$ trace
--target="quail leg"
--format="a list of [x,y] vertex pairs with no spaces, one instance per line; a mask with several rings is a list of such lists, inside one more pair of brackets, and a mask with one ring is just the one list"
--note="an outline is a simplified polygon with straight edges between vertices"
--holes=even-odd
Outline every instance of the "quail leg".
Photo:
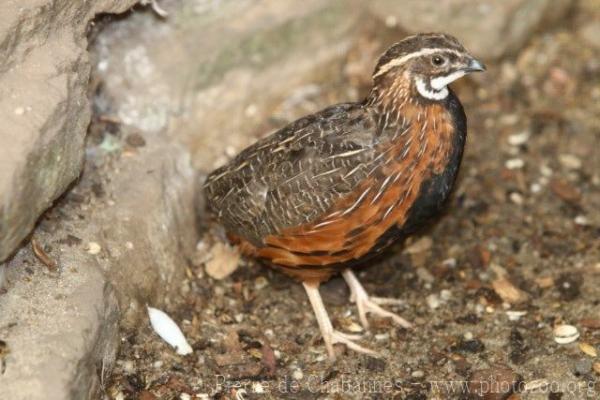
[[360,339],[361,335],[353,335],[347,334],[334,330],[330,319],[325,308],[317,284],[302,282],[314,311],[330,360],[335,360],[335,355],[333,345],[337,343],[343,343],[349,348],[357,352],[368,354],[377,354],[374,351],[356,344],[354,340]]
[[370,297],[365,290],[352,270],[347,269],[342,272],[343,277],[347,283],[351,291],[351,302],[356,302],[361,323],[365,329],[369,329],[369,324],[365,314],[370,313],[383,317],[390,318],[399,325],[405,328],[411,328],[413,325],[398,315],[382,308],[380,305],[387,304],[401,304],[402,300],[374,297]]

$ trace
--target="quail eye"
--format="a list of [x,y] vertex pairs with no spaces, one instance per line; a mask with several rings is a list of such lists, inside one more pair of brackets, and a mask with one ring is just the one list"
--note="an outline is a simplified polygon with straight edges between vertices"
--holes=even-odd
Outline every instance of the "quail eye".
[[442,57],[438,55],[436,55],[432,57],[432,64],[436,66],[442,66],[445,62],[446,60]]

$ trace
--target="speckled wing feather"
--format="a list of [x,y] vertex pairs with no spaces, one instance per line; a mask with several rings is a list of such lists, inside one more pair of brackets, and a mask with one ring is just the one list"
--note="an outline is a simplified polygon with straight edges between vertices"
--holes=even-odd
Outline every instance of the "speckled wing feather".
[[348,103],[336,105],[296,121],[243,151],[232,161],[209,175],[205,185],[209,205],[230,234],[246,240],[256,246],[263,246],[263,238],[276,234],[287,228],[301,226],[324,216],[336,201],[351,193],[368,175],[377,161],[376,147],[378,143],[377,124],[371,112],[361,104]]

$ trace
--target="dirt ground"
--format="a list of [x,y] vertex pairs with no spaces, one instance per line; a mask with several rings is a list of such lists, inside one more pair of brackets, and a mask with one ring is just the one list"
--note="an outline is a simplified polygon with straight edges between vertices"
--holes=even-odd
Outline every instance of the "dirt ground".
[[[339,347],[338,362],[329,364],[311,308],[301,285],[284,276],[245,259],[231,276],[219,281],[207,276],[201,258],[214,239],[207,235],[200,245],[198,262],[191,264],[179,298],[168,299],[166,311],[178,322],[195,351],[192,355],[180,357],[145,324],[135,330],[122,332],[121,352],[112,376],[105,383],[107,399],[176,399],[203,398],[234,399],[509,399],[599,399],[600,395],[600,217],[600,52],[581,39],[578,29],[595,16],[580,12],[561,28],[536,37],[516,58],[488,66],[487,72],[455,86],[469,118],[469,136],[456,193],[441,221],[407,244],[393,249],[388,257],[365,267],[358,273],[370,294],[403,299],[406,304],[390,308],[415,324],[415,330],[400,329],[387,320],[372,318],[372,328],[360,343],[381,353],[379,358],[360,355]],[[313,85],[280,105],[257,136],[326,105],[360,98],[365,92],[370,71],[357,71],[350,68],[363,49],[378,45],[367,37],[351,55],[338,80],[325,85]],[[360,330],[355,307],[348,300],[348,291],[340,277],[322,286],[322,293],[335,326],[346,331]],[[574,325],[581,337],[567,345],[555,342],[554,328],[562,324]]]

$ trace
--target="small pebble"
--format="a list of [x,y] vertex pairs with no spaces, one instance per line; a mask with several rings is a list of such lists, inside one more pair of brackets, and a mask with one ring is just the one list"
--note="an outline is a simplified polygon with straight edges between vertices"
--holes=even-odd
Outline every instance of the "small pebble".
[[265,393],[265,391],[263,385],[259,382],[256,382],[252,383],[252,390],[254,393],[258,393],[260,394]]
[[531,183],[530,189],[531,193],[537,193],[541,192],[542,188],[542,186],[538,183],[533,183],[532,185]]
[[385,371],[387,364],[385,360],[381,358],[370,356],[365,356],[364,361],[364,366],[367,370],[377,372],[381,372]]
[[444,289],[440,291],[440,296],[443,301],[447,301],[451,299],[452,295],[452,293],[450,290]]
[[578,329],[574,326],[564,324],[566,325],[559,325],[554,328],[554,339],[556,343],[561,344],[568,344],[573,342],[577,340],[580,335]]
[[575,373],[580,375],[584,375],[588,373],[592,370],[592,361],[589,359],[580,359],[582,360],[578,360],[575,364]]
[[94,242],[89,242],[86,248],[88,253],[94,255],[95,255],[99,254],[101,250],[101,246],[98,243]]
[[385,23],[386,27],[391,28],[393,28],[397,26],[397,19],[395,16],[389,15],[385,18]]
[[303,376],[303,372],[301,369],[297,369],[293,371],[292,376],[294,380],[299,381],[303,379],[304,375]]
[[530,136],[530,132],[528,131],[523,131],[523,132],[511,135],[508,138],[508,143],[513,146],[519,146],[525,144],[529,140]]
[[412,372],[411,375],[414,378],[422,378],[426,375],[425,374],[423,371],[419,370]]
[[376,334],[374,337],[376,341],[384,341],[388,340],[390,336],[389,333],[384,333],[380,334]]
[[180,398],[180,400],[191,400],[191,395],[190,395],[187,393],[181,393]]
[[552,176],[554,172],[551,168],[546,165],[542,165],[540,168],[540,172],[543,176],[548,178]]
[[527,313],[527,311],[519,311],[508,310],[506,313],[510,321],[519,321],[521,317],[526,315]]
[[430,309],[437,309],[440,305],[441,304],[439,298],[436,294],[431,294],[426,297],[426,301]]
[[416,270],[417,275],[421,281],[425,282],[430,283],[434,282],[435,279],[433,275],[426,268],[420,267]]
[[256,116],[257,112],[258,112],[258,108],[256,104],[250,104],[245,110],[244,112],[247,117],[252,117]]
[[523,196],[517,192],[512,192],[509,197],[510,199],[514,204],[521,205],[523,204],[524,200]]
[[211,248],[210,253],[211,257],[205,264],[205,270],[210,277],[217,280],[221,280],[229,276],[238,268],[240,257],[239,251],[235,248],[224,243],[218,242]]
[[513,158],[515,159],[510,159],[505,162],[505,167],[510,170],[520,169],[524,167],[525,165],[525,161],[519,158]]
[[410,254],[418,254],[423,253],[427,251],[431,248],[433,244],[433,240],[428,236],[424,236],[409,246],[405,248],[405,253]]
[[577,225],[583,226],[587,226],[590,224],[589,221],[586,216],[582,215],[579,215],[574,218],[574,223]]
[[136,148],[142,147],[146,145],[146,142],[143,136],[138,133],[132,133],[126,137],[126,143],[130,146]]
[[457,262],[456,258],[449,258],[442,261],[442,265],[449,268],[454,268],[457,266]]
[[599,376],[600,374],[600,362],[595,362],[593,365],[593,369]]
[[261,276],[260,276],[256,278],[254,284],[255,290],[259,291],[268,286],[268,281],[265,277]]

